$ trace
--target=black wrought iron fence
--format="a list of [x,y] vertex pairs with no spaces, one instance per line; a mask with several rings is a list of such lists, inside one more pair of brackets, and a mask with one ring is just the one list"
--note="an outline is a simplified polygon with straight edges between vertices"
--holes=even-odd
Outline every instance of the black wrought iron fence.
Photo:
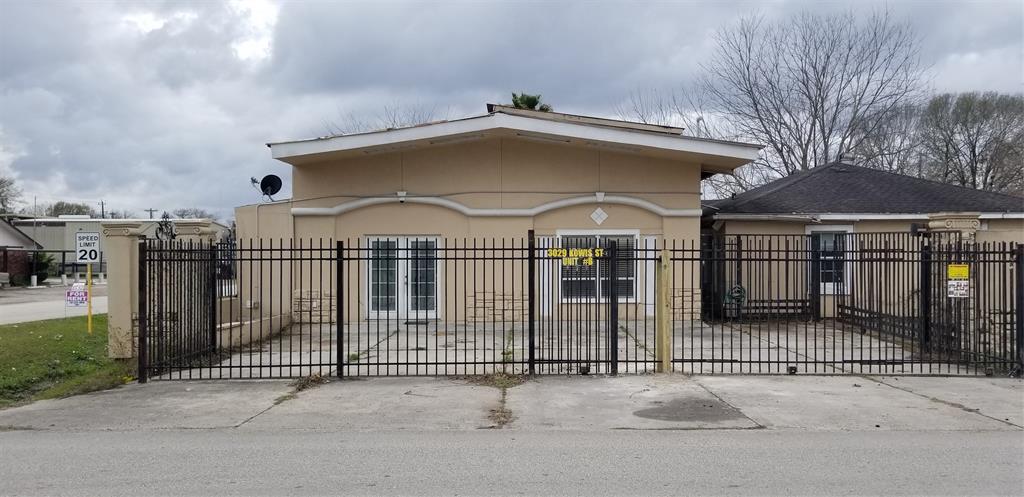
[[1005,243],[977,243],[936,235],[928,239],[904,233],[710,236],[697,240],[665,240],[652,236],[593,234],[533,236],[519,238],[369,237],[352,240],[240,240],[230,246],[147,240],[140,246],[140,358],[143,378],[263,378],[326,375],[338,376],[520,374],[596,374],[669,370],[687,373],[946,374],[1008,374],[1021,366],[1021,247]]

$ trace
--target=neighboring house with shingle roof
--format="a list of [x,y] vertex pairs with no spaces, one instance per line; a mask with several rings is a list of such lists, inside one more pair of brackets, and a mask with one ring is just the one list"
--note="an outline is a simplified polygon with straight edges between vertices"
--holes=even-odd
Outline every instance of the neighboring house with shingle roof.
[[786,177],[727,199],[703,201],[703,227],[724,234],[768,233],[787,234],[805,234],[817,231],[873,232],[891,232],[910,231],[912,223],[921,226],[951,216],[978,219],[977,240],[1024,241],[1024,197],[978,190],[837,162]]

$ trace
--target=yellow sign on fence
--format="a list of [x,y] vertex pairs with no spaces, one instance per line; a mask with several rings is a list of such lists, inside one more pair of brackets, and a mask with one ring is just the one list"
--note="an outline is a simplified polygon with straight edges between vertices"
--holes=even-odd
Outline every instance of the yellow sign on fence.
[[555,247],[547,249],[547,257],[560,258],[563,266],[574,266],[579,265],[592,266],[594,262],[594,257],[602,257],[604,252],[604,248],[572,248],[568,249],[564,248]]
[[969,266],[966,264],[947,264],[947,275],[948,279],[953,280],[964,280],[969,279]]

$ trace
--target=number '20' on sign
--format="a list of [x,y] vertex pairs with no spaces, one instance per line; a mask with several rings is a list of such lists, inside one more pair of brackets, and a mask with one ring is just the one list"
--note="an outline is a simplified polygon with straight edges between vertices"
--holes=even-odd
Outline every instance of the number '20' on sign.
[[92,263],[99,262],[100,258],[100,238],[99,233],[89,232],[78,232],[76,235],[75,254],[76,252],[76,262],[81,263]]

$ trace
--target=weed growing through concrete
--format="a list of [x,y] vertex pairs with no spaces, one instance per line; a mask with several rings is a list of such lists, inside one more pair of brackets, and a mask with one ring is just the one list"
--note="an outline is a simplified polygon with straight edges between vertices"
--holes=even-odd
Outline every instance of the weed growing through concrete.
[[622,326],[620,325],[618,329],[620,333],[621,333],[632,339],[634,343],[638,348],[643,350],[651,360],[655,358],[654,352],[647,347],[646,343],[640,341],[638,337],[631,332],[626,326]]
[[508,363],[514,361],[514,335],[510,335],[506,341],[506,343],[501,354],[503,363]]
[[315,373],[308,376],[299,378],[290,385],[294,388],[295,393],[315,387],[330,382],[327,378],[323,377],[320,373]]
[[490,410],[488,418],[494,423],[494,427],[500,429],[513,421],[514,417],[510,409],[507,408],[506,403],[507,390],[502,389],[501,394],[500,403],[498,407]]
[[278,397],[274,400],[274,405],[279,405],[287,401],[297,398],[296,394],[292,392],[285,394]]
[[466,376],[465,380],[475,385],[488,386],[501,389],[505,389],[517,386],[526,382],[528,378],[526,375],[519,375],[509,374],[501,372],[491,374],[478,376]]
[[490,428],[500,429],[510,423],[515,419],[511,410],[507,408],[507,390],[522,384],[529,378],[525,375],[517,375],[500,372],[481,376],[470,376],[463,378],[467,381],[473,384],[492,387],[500,389],[501,393],[499,404],[496,408],[490,410],[488,417],[493,424]]
[[274,405],[279,405],[287,401],[297,398],[297,394],[302,391],[316,387],[329,382],[327,378],[323,377],[320,373],[315,373],[308,376],[299,378],[290,384],[292,391],[278,397],[274,401]]

